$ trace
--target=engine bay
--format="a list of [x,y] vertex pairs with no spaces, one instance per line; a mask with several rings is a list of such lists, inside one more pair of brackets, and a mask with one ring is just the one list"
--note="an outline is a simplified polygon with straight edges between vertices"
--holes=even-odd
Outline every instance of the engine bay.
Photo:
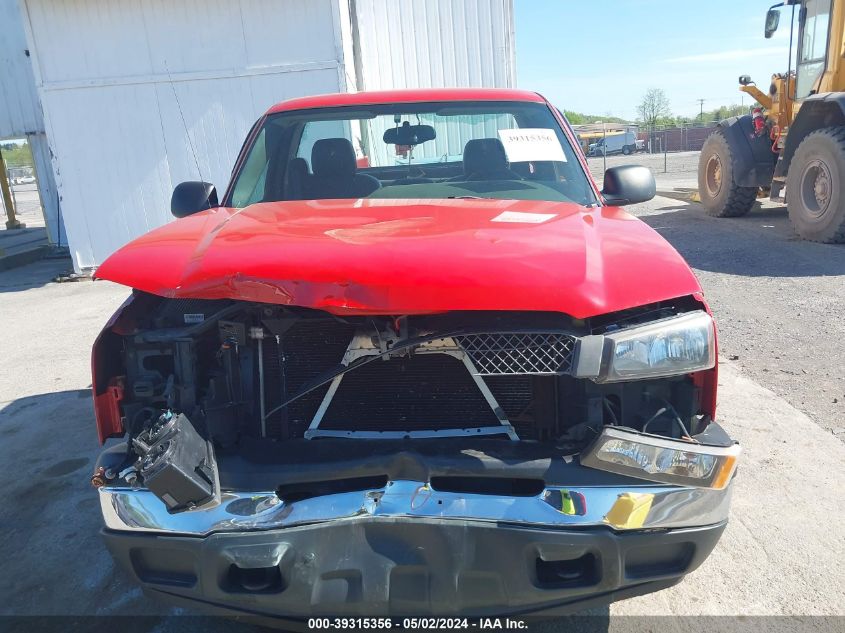
[[[549,455],[576,455],[609,425],[672,438],[688,438],[705,430],[710,420],[700,386],[691,374],[608,383],[584,377],[584,368],[603,362],[587,344],[591,337],[701,308],[692,297],[583,321],[557,313],[453,312],[431,315],[341,317],[313,309],[223,300],[168,299],[137,292],[116,321],[104,333],[95,349],[95,390],[110,393],[128,443],[97,471],[101,482],[121,481],[155,491],[174,513],[206,502],[223,485],[234,486],[247,464],[280,463],[279,455],[304,463],[326,450],[359,452],[360,440],[374,440],[381,460],[406,450],[460,451],[482,446],[505,455],[509,444]],[[281,490],[297,482],[278,480],[272,483]]]

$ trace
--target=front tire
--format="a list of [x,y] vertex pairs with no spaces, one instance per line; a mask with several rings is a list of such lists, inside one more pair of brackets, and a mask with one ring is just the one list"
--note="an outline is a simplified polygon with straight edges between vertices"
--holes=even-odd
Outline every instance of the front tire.
[[845,243],[845,145],[845,126],[818,130],[808,135],[799,145],[790,164],[787,176],[787,189],[786,193],[789,218],[795,230],[802,238],[812,241],[827,243]]
[[699,195],[703,206],[708,214],[715,217],[738,217],[746,215],[752,207],[756,199],[758,188],[737,186],[734,182],[734,156],[727,139],[721,130],[717,130],[708,137],[703,146],[700,154],[698,172]]
[[624,146],[622,150],[622,153],[625,155],[629,155],[632,153],[630,147],[628,146]]

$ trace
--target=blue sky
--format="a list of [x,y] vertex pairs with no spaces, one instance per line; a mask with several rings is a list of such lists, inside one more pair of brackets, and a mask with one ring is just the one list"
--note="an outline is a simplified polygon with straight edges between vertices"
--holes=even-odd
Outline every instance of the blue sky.
[[[765,13],[774,0],[708,0],[704,2],[680,0],[514,0],[518,87],[541,92],[558,107],[589,114],[618,116],[633,119],[643,93],[651,87],[665,89],[674,114],[693,116],[699,113],[698,98],[705,98],[704,110],[742,102],[736,78],[741,74],[749,74],[766,92],[772,73],[787,71],[790,9],[783,10],[779,31],[768,41],[762,36]],[[745,96],[744,104],[751,104],[750,97]]]

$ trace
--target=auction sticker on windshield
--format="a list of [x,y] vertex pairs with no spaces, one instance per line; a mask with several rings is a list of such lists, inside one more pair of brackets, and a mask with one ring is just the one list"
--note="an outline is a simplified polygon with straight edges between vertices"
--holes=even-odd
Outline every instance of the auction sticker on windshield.
[[497,132],[505,148],[508,160],[512,162],[545,161],[567,162],[561,144],[553,130],[541,128],[524,128],[522,129],[502,129]]

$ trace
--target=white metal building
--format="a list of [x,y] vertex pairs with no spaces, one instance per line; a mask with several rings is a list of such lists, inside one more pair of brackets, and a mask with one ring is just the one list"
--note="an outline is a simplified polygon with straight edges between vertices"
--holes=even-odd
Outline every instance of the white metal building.
[[515,85],[512,0],[142,0],[19,0],[29,49],[69,245],[77,271],[98,266],[112,251],[139,235],[170,220],[169,201],[172,188],[182,180],[204,179],[224,189],[240,145],[251,125],[270,105],[291,97],[329,92],[412,87],[465,86],[510,87]]
[[17,0],[0,0],[0,140],[12,138],[26,138],[30,145],[38,179],[39,193],[43,206],[48,237],[51,243],[58,245],[66,245],[67,240],[62,229],[59,213],[59,195],[54,181],[49,149],[25,32],[23,17]]

